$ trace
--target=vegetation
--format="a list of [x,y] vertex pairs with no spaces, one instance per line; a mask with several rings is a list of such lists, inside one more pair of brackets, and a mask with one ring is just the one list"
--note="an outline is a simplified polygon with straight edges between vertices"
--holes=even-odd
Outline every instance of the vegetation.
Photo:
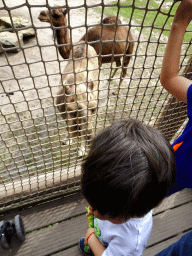
[[[151,0],[147,1],[137,0],[126,0],[124,1],[115,1],[111,3],[115,6],[113,7],[105,7],[103,13],[105,15],[111,15],[123,17],[125,21],[129,23],[129,19],[131,21],[131,25],[135,25],[138,27],[134,28],[139,31],[142,27],[148,26],[152,27],[154,31],[161,33],[162,32],[164,36],[169,36],[169,32],[173,19],[173,17],[180,2],[172,3],[174,2],[169,0],[161,1]],[[190,33],[186,33],[185,37],[185,41],[189,42],[191,39]],[[100,7],[95,10],[101,14],[102,14],[102,7]],[[192,24],[188,26],[191,31],[192,28]],[[162,31],[163,28],[163,33]]]

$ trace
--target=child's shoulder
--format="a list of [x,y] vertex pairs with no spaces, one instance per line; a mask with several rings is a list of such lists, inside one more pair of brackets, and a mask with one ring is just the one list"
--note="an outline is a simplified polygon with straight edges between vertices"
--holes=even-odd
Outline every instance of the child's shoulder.
[[122,228],[124,231],[129,230],[130,233],[130,230],[134,231],[134,229],[137,233],[138,228],[140,231],[140,229],[144,228],[146,229],[149,225],[149,228],[151,223],[152,223],[152,209],[151,211],[147,213],[144,217],[138,218],[132,218],[128,220],[128,221],[121,224],[114,224],[109,221],[106,221],[98,220],[100,228],[107,228],[111,230],[121,231]]
[[[146,246],[152,229],[152,210],[143,217],[141,218],[133,218],[122,224],[113,224],[108,221],[103,221],[106,222],[106,226],[104,225],[103,224],[101,232],[102,238],[104,241],[105,239],[108,244],[107,250],[106,251],[106,255],[119,255],[118,251],[119,252],[123,250],[125,253],[125,255],[134,255],[136,254],[132,253],[137,251],[138,255],[142,255],[143,251],[143,250]],[[115,254],[110,254],[111,250],[111,248],[113,248],[113,253],[115,249],[117,253]],[[121,245],[121,248],[119,248],[119,244]],[[118,246],[113,246],[115,245],[113,244],[118,245]]]

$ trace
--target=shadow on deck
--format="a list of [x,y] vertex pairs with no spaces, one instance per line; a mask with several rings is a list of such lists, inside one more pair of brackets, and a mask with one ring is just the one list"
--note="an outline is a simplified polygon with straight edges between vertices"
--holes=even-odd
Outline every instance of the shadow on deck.
[[[87,203],[80,193],[76,193],[68,196],[48,201],[34,206],[19,210],[13,210],[6,214],[0,216],[0,221],[13,219],[16,214],[21,214],[25,226],[26,234],[26,241],[22,244],[19,243],[16,238],[12,238],[11,249],[7,250],[3,250],[0,246],[0,255],[5,256],[52,256],[82,256],[78,249],[78,242],[79,238],[85,235],[88,226],[87,219],[85,216]],[[165,199],[161,205],[154,210],[154,223],[152,232],[148,244],[148,246],[143,255],[144,256],[152,256],[179,239],[183,234],[192,230],[192,220],[191,216],[192,210],[192,190],[186,189]]]

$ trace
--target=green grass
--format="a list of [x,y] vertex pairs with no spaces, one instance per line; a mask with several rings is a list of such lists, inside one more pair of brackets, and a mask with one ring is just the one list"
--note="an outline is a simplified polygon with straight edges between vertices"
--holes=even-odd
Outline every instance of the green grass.
[[[119,15],[118,12],[118,1],[111,2],[115,7],[104,7],[104,15],[109,15],[118,16],[124,18],[125,22],[129,23],[130,18],[131,20],[131,25],[137,25],[136,30],[140,30],[144,26],[153,26],[153,33],[161,33],[163,27],[163,35],[168,36],[170,32],[165,30],[170,30],[171,25],[173,20],[173,17],[169,17],[168,13],[173,16],[174,15],[179,4],[179,2],[172,5],[172,1],[166,0],[161,7],[161,3],[154,0],[150,0],[146,7],[147,1],[135,0],[136,1],[131,0],[127,0],[119,3]],[[185,35],[184,41],[189,42],[191,39],[191,33],[187,32]],[[96,9],[97,12],[102,13],[102,7]],[[188,30],[192,30],[192,24],[188,26]],[[159,11],[160,8],[161,14]]]

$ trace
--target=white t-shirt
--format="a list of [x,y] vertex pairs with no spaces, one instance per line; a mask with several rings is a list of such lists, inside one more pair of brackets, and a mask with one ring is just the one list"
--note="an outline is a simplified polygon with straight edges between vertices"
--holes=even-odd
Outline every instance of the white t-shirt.
[[148,213],[142,218],[133,218],[122,224],[114,224],[108,221],[104,220],[100,220],[96,218],[94,220],[94,225],[95,233],[102,243],[108,248],[103,252],[102,256],[141,256],[147,245],[148,240],[151,232],[153,223],[152,216],[152,210]]

